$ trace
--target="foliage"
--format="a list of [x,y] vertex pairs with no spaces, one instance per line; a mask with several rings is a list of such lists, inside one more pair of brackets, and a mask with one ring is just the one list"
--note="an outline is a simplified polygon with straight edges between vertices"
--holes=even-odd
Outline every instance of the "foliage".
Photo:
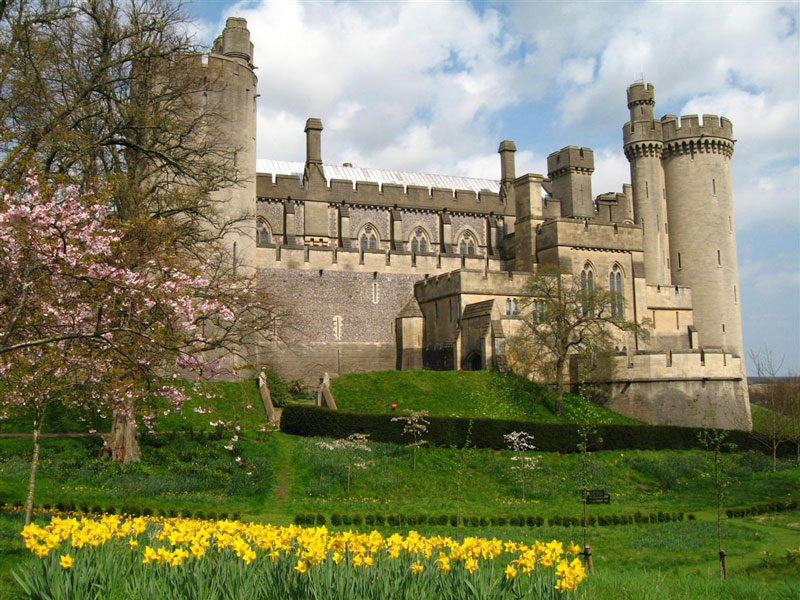
[[586,577],[574,543],[565,550],[561,542],[522,544],[470,537],[460,542],[441,537],[427,538],[411,531],[406,537],[395,535],[385,539],[377,530],[368,534],[330,533],[325,529],[282,528],[233,521],[211,522],[197,520],[127,519],[107,514],[98,520],[53,518],[47,526],[28,525],[22,533],[26,548],[36,556],[15,571],[15,577],[28,596],[82,597],[124,588],[128,597],[191,598],[357,598],[435,598],[443,600],[462,598],[468,593],[476,598],[526,598],[552,600],[574,591]]
[[538,470],[538,462],[541,457],[534,456],[524,453],[529,453],[536,449],[533,443],[534,437],[526,432],[518,431],[514,431],[503,436],[508,448],[515,453],[511,458],[512,463],[511,467],[512,473],[516,473],[517,479],[521,486],[522,495],[522,499],[525,500],[526,494],[526,484],[533,471]]
[[371,452],[368,434],[354,433],[343,439],[335,439],[331,441],[321,441],[316,443],[319,447],[329,451],[334,452],[344,461],[347,471],[347,493],[350,492],[351,475],[354,468],[364,470],[371,466],[371,462],[365,459],[365,453]]
[[641,325],[623,319],[620,313],[619,297],[604,289],[596,282],[562,274],[557,266],[540,264],[525,286],[525,295],[530,298],[523,307],[520,331],[508,341],[508,355],[514,370],[535,379],[553,382],[556,392],[556,414],[562,414],[563,397],[570,379],[567,372],[571,355],[579,359],[578,376],[579,381],[599,380],[607,382],[611,365],[609,358],[618,342],[618,332],[641,335]]
[[[537,423],[488,419],[468,419],[431,416],[427,434],[430,445],[445,447],[461,447],[464,443],[469,422],[473,423],[472,443],[478,448],[502,449],[506,447],[504,436],[514,431],[523,431],[535,437],[539,450],[549,452],[575,452],[580,441],[579,426],[573,423]],[[356,433],[368,433],[374,441],[403,444],[402,434],[392,422],[391,415],[359,414],[308,406],[295,405],[284,408],[280,430],[295,435],[340,438]],[[669,426],[599,424],[596,428],[603,444],[595,442],[589,444],[589,449],[692,449],[701,447],[697,437],[701,429]],[[741,450],[754,449],[758,446],[746,432],[730,431],[730,438]]]
[[424,438],[427,432],[427,427],[430,423],[426,418],[428,415],[427,411],[420,411],[406,410],[404,416],[394,417],[390,421],[403,423],[403,431],[402,435],[412,439],[408,445],[412,448],[413,456],[413,470],[416,470],[416,451],[418,447],[423,446],[428,443]]

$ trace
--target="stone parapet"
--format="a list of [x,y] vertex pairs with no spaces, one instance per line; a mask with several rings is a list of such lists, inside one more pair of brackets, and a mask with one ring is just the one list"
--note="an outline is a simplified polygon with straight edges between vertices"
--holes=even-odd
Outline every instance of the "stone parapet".
[[692,290],[688,287],[673,285],[646,285],[646,305],[648,309],[659,309],[692,310]]
[[300,176],[260,173],[257,176],[256,191],[258,198],[275,198],[280,199],[291,198],[298,201],[312,201],[338,204],[342,203],[392,208],[439,211],[445,209],[452,212],[514,216],[514,206],[501,201],[500,193],[490,191],[456,190],[445,188],[392,184],[386,183],[382,185],[374,182],[331,179],[323,189],[316,189],[312,192],[304,186]]
[[452,254],[414,254],[407,252],[384,250],[361,250],[354,248],[339,248],[332,246],[290,246],[271,244],[256,249],[256,263],[260,269],[285,269],[346,271],[417,274],[421,277],[432,274],[439,274],[466,268],[481,272],[485,270],[500,271],[505,268],[504,261],[498,258],[482,256],[463,256]]
[[642,252],[642,231],[640,226],[632,224],[601,223],[580,219],[555,219],[545,222],[540,226],[537,236],[537,249],[541,251],[559,246],[629,252]]
[[487,272],[471,269],[460,269],[455,271],[425,278],[415,284],[415,296],[420,303],[457,294],[473,295],[521,296],[525,285],[532,273],[521,271]]
[[718,350],[693,350],[680,352],[642,352],[630,355],[617,355],[613,358],[614,368],[613,380],[619,382],[680,381],[725,380],[740,381],[745,379],[742,358]]

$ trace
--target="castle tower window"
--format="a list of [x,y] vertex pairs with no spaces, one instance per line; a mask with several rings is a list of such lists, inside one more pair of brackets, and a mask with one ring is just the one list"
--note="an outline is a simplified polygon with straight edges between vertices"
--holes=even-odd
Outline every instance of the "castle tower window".
[[377,250],[379,247],[379,243],[377,233],[374,227],[370,225],[366,225],[359,237],[360,243],[360,248],[362,251],[369,250]]
[[511,315],[512,313],[512,306],[511,301],[510,299],[506,299],[506,315]]
[[716,196],[716,183],[714,178],[712,178],[712,195]]
[[427,253],[430,246],[426,232],[421,228],[417,228],[414,232],[411,238],[410,243],[411,250],[413,254],[423,254]]
[[271,238],[272,238],[269,226],[263,219],[257,219],[256,224],[257,246],[262,247],[267,245],[271,243]]
[[581,289],[583,297],[583,306],[584,314],[589,314],[589,316],[594,317],[594,312],[592,296],[593,294],[593,282],[594,276],[592,268],[590,264],[586,263],[581,274]]
[[459,250],[461,256],[474,255],[476,252],[477,244],[474,236],[470,231],[463,233],[458,244]]
[[518,315],[519,313],[519,309],[518,302],[517,298],[512,301],[512,314],[514,315]]
[[681,258],[681,254],[679,253],[677,253],[678,265],[678,269],[681,269],[682,267]]
[[717,250],[717,258],[718,266],[721,266],[721,255],[720,250]]
[[378,304],[379,300],[379,287],[377,282],[373,282],[372,287],[372,303],[374,304]]
[[624,299],[622,283],[622,275],[619,265],[615,265],[609,275],[609,285],[611,309],[611,315],[612,319],[622,319],[624,314]]

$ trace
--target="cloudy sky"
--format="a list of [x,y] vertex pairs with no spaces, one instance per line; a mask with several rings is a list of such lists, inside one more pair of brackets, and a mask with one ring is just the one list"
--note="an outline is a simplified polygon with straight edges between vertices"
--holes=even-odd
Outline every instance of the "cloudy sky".
[[546,173],[546,155],[568,144],[590,146],[595,150],[594,194],[618,190],[631,178],[621,145],[621,126],[628,118],[625,87],[642,76],[656,87],[656,114],[723,114],[732,120],[737,141],[732,165],[745,345],[746,351],[769,349],[784,359],[783,372],[800,373],[800,14],[799,2],[365,2],[298,2],[293,0],[233,2],[206,0],[187,5],[202,42],[210,43],[229,16],[246,17],[254,45],[259,81],[258,158],[303,161],[305,156],[303,127],[309,116],[323,119],[323,159],[326,163],[499,178],[498,142],[507,138],[517,142],[517,172]]

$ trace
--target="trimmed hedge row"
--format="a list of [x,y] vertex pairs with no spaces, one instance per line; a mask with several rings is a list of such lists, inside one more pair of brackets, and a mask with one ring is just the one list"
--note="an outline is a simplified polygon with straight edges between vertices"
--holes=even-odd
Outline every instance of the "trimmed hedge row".
[[[470,442],[473,448],[507,449],[503,436],[514,431],[523,431],[533,435],[537,450],[567,453],[576,451],[580,439],[577,425],[569,423],[539,423],[519,421],[430,416],[428,430],[425,438],[429,444],[442,447],[464,447],[471,423]],[[365,414],[331,410],[313,406],[291,405],[282,410],[281,431],[295,435],[315,437],[344,438],[354,433],[368,433],[373,441],[403,444],[402,425],[391,421],[392,415]],[[664,449],[687,450],[700,448],[697,439],[700,428],[648,425],[621,425],[599,424],[597,428],[601,443],[590,442],[590,450],[660,450]],[[736,445],[738,451],[762,451],[761,445],[746,432],[731,431],[728,441]]]
[[737,509],[730,509],[726,510],[726,515],[730,518],[738,518],[758,515],[776,512],[781,512],[790,510],[794,510],[798,508],[798,502],[794,500],[768,503],[753,505],[749,507]]
[[[508,517],[504,516],[488,517],[482,516],[378,514],[348,514],[332,513],[329,521],[332,526],[383,526],[396,527],[426,525],[457,527],[502,527],[506,526],[527,527],[543,527],[546,523],[550,526],[580,527],[583,520],[579,517],[558,515],[550,517],[546,520],[543,516],[521,515]],[[659,512],[646,514],[638,511],[633,514],[625,514],[589,515],[587,521],[590,526],[607,526],[637,524],[652,524],[696,520],[693,514],[687,515],[683,512]],[[324,514],[298,514],[293,518],[296,525],[317,526],[325,525],[328,521]]]
[[[117,514],[139,517],[188,518],[207,520],[238,520],[242,517],[240,511],[210,511],[168,508],[156,508],[128,505],[117,506],[113,505],[100,506],[96,504],[69,502],[34,504],[34,509],[46,512],[53,512],[57,514],[68,514],[75,513],[88,515]],[[14,510],[23,510],[24,506],[22,502],[17,501],[7,506]]]

